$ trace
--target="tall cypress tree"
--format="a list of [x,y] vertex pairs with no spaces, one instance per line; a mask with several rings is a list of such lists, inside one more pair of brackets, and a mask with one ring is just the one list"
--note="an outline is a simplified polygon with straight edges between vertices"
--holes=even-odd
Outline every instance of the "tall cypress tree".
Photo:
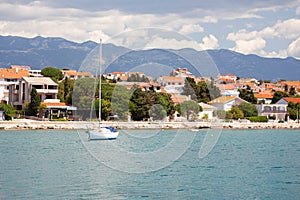
[[29,104],[27,114],[30,116],[36,116],[38,113],[38,109],[40,105],[40,101],[41,102],[39,94],[37,92],[36,88],[33,87],[30,94],[31,98],[31,100]]

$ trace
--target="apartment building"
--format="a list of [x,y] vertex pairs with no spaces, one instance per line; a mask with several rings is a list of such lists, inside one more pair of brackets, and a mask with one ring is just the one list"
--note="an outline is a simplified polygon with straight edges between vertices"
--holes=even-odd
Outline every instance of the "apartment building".
[[24,77],[19,81],[14,83],[9,86],[9,104],[13,105],[16,109],[20,110],[22,109],[22,105],[26,102],[30,102],[30,95],[32,88],[36,88],[37,92],[40,96],[41,102],[45,101],[47,99],[57,99],[58,90],[58,86],[51,78],[47,77]]
[[9,101],[9,89],[10,85],[14,85],[18,83],[22,78],[23,77],[27,77],[29,76],[29,72],[27,68],[25,69],[21,69],[16,67],[18,66],[14,66],[13,68],[0,68],[0,101],[6,103]]

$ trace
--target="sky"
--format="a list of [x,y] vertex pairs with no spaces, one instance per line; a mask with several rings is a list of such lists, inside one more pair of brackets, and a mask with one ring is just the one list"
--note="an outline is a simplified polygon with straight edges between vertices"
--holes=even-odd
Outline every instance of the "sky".
[[160,47],[177,49],[182,48],[193,48],[197,50],[216,49],[227,49],[246,54],[255,54],[265,57],[294,57],[300,59],[300,0],[209,0],[150,0],[61,0],[45,0],[41,1],[21,0],[0,0],[0,35],[22,36],[31,38],[36,36],[51,37],[60,37],[77,42],[82,42],[90,40],[98,42],[100,37],[106,42],[110,42],[131,48],[160,48]]

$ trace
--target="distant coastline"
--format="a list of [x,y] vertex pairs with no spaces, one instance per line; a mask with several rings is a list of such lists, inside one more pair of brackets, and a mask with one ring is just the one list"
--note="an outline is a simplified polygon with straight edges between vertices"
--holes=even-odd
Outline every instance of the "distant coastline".
[[[287,122],[283,123],[273,122],[261,123],[239,122],[223,122],[217,121],[219,122],[103,122],[103,125],[113,126],[120,130],[141,129],[300,129],[300,124],[295,122]],[[0,121],[0,130],[32,130],[51,129],[74,130],[87,130],[95,126],[97,126],[97,122],[75,121],[38,121],[22,119],[17,119],[10,121]]]

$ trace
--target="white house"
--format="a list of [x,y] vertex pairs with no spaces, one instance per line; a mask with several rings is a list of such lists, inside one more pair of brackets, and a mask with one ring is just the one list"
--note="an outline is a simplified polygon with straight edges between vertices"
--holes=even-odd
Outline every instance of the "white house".
[[287,111],[287,104],[260,104],[256,106],[258,111],[258,115],[261,116],[273,117],[275,116],[276,120],[285,120],[285,117],[288,112]]
[[51,78],[47,77],[23,77],[20,81],[14,84],[10,85],[9,90],[9,103],[19,110],[21,110],[24,103],[30,101],[30,94],[33,87],[36,88],[37,92],[40,96],[41,102],[42,102],[47,99],[57,99],[58,89],[58,84],[54,82]]
[[183,77],[164,76],[160,76],[157,81],[161,86],[165,87],[166,90],[171,92],[172,93],[176,93],[180,94],[182,91],[184,86],[185,80],[185,78]]
[[239,97],[235,96],[221,96],[207,103],[215,107],[219,110],[230,111],[233,106],[237,106],[244,102],[247,103],[249,103],[248,102],[244,100]]
[[198,118],[201,119],[205,118],[207,115],[207,119],[211,120],[212,118],[213,120],[213,113],[216,109],[217,111],[217,108],[211,105],[203,103],[204,102],[202,102],[198,104],[202,107],[203,111],[201,112],[199,112]]

